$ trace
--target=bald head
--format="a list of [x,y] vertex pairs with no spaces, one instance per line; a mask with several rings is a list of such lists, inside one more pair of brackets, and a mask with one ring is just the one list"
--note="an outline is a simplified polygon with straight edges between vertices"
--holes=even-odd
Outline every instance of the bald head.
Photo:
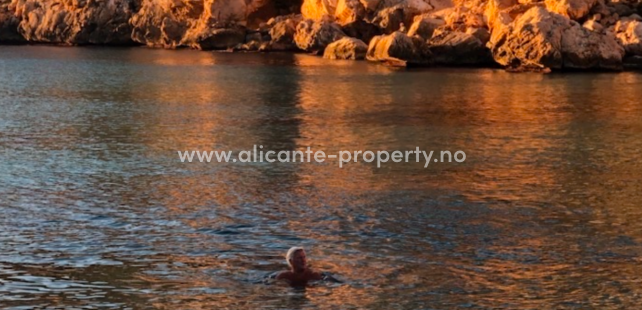
[[286,260],[288,264],[292,269],[294,271],[300,272],[305,270],[307,267],[307,261],[305,252],[302,247],[293,247],[288,250],[286,256]]

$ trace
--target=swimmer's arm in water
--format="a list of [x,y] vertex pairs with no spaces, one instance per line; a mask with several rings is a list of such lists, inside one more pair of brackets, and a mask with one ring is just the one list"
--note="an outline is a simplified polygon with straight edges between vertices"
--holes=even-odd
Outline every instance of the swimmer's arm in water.
[[322,272],[320,275],[322,280],[336,283],[343,283],[343,281],[337,279],[331,274],[327,272]]

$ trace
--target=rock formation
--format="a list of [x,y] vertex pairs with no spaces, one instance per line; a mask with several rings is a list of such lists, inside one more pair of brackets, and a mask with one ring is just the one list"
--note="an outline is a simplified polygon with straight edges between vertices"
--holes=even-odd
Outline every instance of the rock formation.
[[560,69],[564,68],[581,69],[601,69],[618,70],[622,68],[622,59],[624,55],[624,50],[615,40],[615,36],[593,32],[583,27],[578,23],[561,15],[549,12],[545,8],[537,6],[532,8],[511,23],[493,30],[492,36],[489,43],[495,61],[504,66],[516,68],[520,67],[533,69],[544,68]]
[[323,55],[331,59],[360,59],[364,58],[396,65],[499,65],[512,69],[588,69],[619,70],[642,62],[642,5],[639,0],[0,0],[0,43],[31,42],[70,45],[95,44],[119,45],[138,44],[162,48],[186,47],[204,50],[229,49],[247,51],[303,51]]
[[396,66],[417,65],[425,65],[429,63],[430,59],[430,55],[426,48],[425,43],[420,37],[410,37],[403,33],[398,31],[388,35],[377,36],[372,39],[369,45],[366,58],[371,61],[382,62]]
[[275,18],[267,22],[269,27],[270,27],[269,34],[271,40],[267,49],[278,51],[293,51],[298,49],[298,48],[294,39],[296,32],[297,26],[302,19],[301,15],[296,15],[283,18]]
[[299,23],[296,30],[295,39],[296,45],[302,50],[318,54],[322,54],[327,45],[346,36],[345,34],[337,24],[327,21],[316,21],[308,19]]
[[618,22],[614,28],[615,33],[618,40],[620,44],[624,47],[626,52],[631,55],[638,56],[642,56],[642,22],[637,19],[626,19]]
[[15,15],[20,21],[17,31],[28,41],[33,42],[68,44],[103,44],[120,45],[133,43],[131,37],[131,26],[128,21],[134,12],[135,4],[128,0],[113,0],[107,1],[83,0],[13,0],[10,6]]
[[438,65],[459,66],[476,66],[489,65],[493,63],[493,59],[489,50],[482,41],[472,33],[458,32],[444,32],[431,38],[428,42],[428,47],[433,57],[433,63]]

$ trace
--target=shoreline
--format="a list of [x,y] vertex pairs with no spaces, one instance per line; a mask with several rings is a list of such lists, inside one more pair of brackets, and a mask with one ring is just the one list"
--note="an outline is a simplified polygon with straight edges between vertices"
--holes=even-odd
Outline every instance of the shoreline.
[[[210,50],[206,51],[185,47],[180,47],[171,49],[150,47],[145,45],[139,44],[120,45],[98,44],[67,45],[63,44],[47,43],[37,43],[29,42],[27,43],[6,44],[6,43],[0,44],[0,49],[3,47],[49,47],[63,49],[79,48],[98,49],[137,49],[153,51],[187,51],[201,53],[210,53],[230,55],[258,54],[263,55],[303,55],[316,58],[325,59],[321,56],[303,51],[243,51],[221,50]],[[504,68],[497,64],[488,66],[474,65],[466,65],[452,66],[444,65],[416,66],[412,65],[403,67],[386,65],[381,63],[368,61],[364,59],[358,60],[339,60],[346,62],[356,62],[369,63],[373,65],[379,65],[394,70],[410,71],[437,70],[451,70],[482,69],[502,71],[515,74],[524,73],[547,74],[592,74],[596,73],[601,74],[614,74],[631,72],[636,73],[642,73],[642,65],[636,68],[628,68],[625,66],[622,71],[593,69],[577,69],[543,70],[512,70]],[[324,59],[330,62],[337,60]]]
[[166,49],[193,49],[206,51],[307,53],[335,60],[366,60],[394,67],[429,67],[502,68],[509,72],[642,71],[642,4],[632,0],[533,0],[526,3],[515,0],[394,0],[375,4],[362,0],[303,0],[299,3],[284,6],[283,0],[231,0],[230,5],[220,5],[214,0],[179,0],[168,2],[148,0],[113,0],[108,2],[45,0],[0,0],[0,44],[22,45],[87,46],[143,46]]

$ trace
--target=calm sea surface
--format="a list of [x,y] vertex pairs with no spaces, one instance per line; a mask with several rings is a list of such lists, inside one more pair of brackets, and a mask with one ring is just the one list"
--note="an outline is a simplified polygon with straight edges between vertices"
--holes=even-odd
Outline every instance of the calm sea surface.
[[[365,62],[329,61],[305,55],[273,54],[227,54],[191,51],[25,46],[0,46],[0,306],[9,309],[89,308],[110,309],[317,309],[637,309],[642,303],[642,74],[512,74],[497,70],[448,69],[396,70]],[[273,150],[323,150],[329,154],[344,150],[464,150],[467,156],[465,163],[405,163],[377,165],[358,161],[339,168],[337,162],[284,164],[250,163],[180,163],[177,150],[250,150],[254,144]],[[285,269],[284,252],[292,245],[305,246],[314,268],[337,275],[345,284],[319,284],[303,289],[260,283],[267,273]]]

